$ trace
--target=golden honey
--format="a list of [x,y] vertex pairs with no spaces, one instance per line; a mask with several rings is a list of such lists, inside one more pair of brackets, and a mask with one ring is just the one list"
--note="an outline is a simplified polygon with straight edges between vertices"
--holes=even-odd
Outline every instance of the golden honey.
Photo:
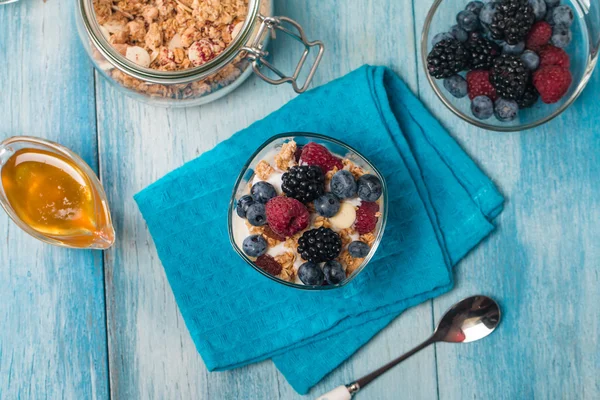
[[107,248],[114,240],[114,233],[110,221],[110,216],[104,200],[89,176],[72,160],[55,152],[36,148],[23,148],[14,152],[2,167],[0,172],[3,191],[15,215],[23,223],[43,236],[58,241],[63,245],[80,248],[87,247]]

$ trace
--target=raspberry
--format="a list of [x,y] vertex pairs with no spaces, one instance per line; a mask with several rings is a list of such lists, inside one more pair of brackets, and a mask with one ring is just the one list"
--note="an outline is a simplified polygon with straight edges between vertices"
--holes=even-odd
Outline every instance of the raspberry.
[[282,271],[282,267],[272,256],[268,255],[263,255],[258,257],[255,263],[258,267],[270,274],[275,276],[279,275]]
[[356,215],[355,227],[359,234],[366,234],[372,232],[375,228],[379,218],[375,215],[379,210],[379,205],[374,202],[362,202],[361,206],[358,209]]
[[568,54],[564,50],[557,47],[550,45],[548,45],[541,48],[538,53],[540,57],[540,68],[546,66],[557,65],[564,68],[570,68],[570,60]]
[[310,217],[308,210],[302,203],[295,199],[284,197],[277,197],[270,200],[266,205],[266,209],[267,221],[271,229],[277,234],[281,236],[289,237],[304,229],[309,225]]
[[570,71],[566,68],[556,65],[552,66],[545,66],[536,71],[533,76],[533,83],[540,94],[541,98],[544,103],[550,104],[558,102],[567,92],[572,82],[572,77]]
[[324,146],[311,142],[304,146],[303,146],[300,158],[300,162],[309,165],[316,165],[322,168],[324,174],[336,167],[340,170],[344,169],[341,160],[332,155]]
[[541,21],[534,24],[529,33],[527,37],[526,45],[528,49],[537,51],[541,47],[549,43],[553,32],[552,27],[547,21]]
[[497,100],[497,94],[495,89],[490,82],[489,77],[490,72],[485,70],[475,70],[468,73],[467,74],[468,94],[470,99],[472,100],[476,97],[480,96],[484,96],[488,97],[493,100]]

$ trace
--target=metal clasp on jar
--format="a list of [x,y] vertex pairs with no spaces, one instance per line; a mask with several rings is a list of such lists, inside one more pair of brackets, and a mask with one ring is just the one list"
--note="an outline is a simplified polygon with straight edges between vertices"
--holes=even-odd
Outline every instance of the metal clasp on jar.
[[[314,76],[323,56],[325,48],[321,41],[309,41],[306,37],[303,29],[297,22],[286,17],[267,17],[259,15],[261,23],[255,38],[249,44],[241,49],[247,52],[247,59],[251,61],[255,73],[260,77],[267,82],[275,85],[279,85],[285,83],[291,83],[296,93],[302,93],[307,90]],[[267,42],[269,38],[269,33],[274,33],[277,31],[283,32],[304,45],[305,49],[302,55],[293,75],[289,77],[278,69],[265,58],[270,54],[266,50]],[[313,46],[318,47],[318,52],[314,62],[310,69],[305,81],[301,87],[297,81]],[[261,67],[266,67],[278,76],[280,79],[274,79],[267,76],[261,71]],[[285,26],[289,25],[297,30],[297,33]]]

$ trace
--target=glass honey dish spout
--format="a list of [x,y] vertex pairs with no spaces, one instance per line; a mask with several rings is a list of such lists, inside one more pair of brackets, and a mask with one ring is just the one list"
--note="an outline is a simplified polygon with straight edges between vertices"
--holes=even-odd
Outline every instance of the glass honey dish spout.
[[22,136],[10,138],[0,143],[0,205],[17,225],[33,237],[49,244],[65,247],[83,249],[108,249],[115,242],[115,234],[105,192],[100,182],[90,167],[76,154],[59,144],[38,138]]

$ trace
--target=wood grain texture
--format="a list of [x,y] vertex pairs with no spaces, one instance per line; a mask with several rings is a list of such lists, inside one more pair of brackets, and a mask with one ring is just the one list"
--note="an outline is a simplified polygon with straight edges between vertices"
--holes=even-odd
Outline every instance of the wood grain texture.
[[[61,249],[40,243],[23,232],[1,211],[0,216],[0,399],[108,399],[108,381],[102,253]],[[74,30],[60,23],[71,18],[72,3],[68,0],[53,0],[46,2],[23,2],[0,7],[0,83],[0,141],[12,136],[23,134],[39,136],[60,142],[76,151],[97,171],[97,156],[93,70],[79,43]]]

